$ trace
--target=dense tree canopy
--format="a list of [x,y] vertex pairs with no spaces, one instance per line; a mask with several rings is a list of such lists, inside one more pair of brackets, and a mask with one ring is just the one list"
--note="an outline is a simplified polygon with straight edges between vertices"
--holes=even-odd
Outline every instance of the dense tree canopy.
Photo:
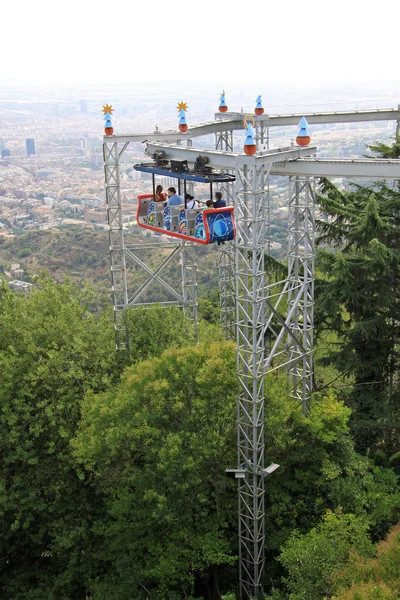
[[[337,333],[337,348],[327,359],[335,363],[340,372],[348,376],[353,386],[349,401],[354,412],[355,428],[358,446],[363,450],[382,441],[393,450],[399,444],[399,431],[394,424],[400,408],[399,345],[400,333],[398,316],[400,308],[400,193],[380,183],[374,189],[357,186],[352,192],[341,192],[325,179],[319,201],[327,219],[319,223],[321,231],[320,243],[329,244],[330,248],[321,252],[319,266],[326,278],[319,286],[316,311],[319,326]],[[378,432],[383,424],[386,430]]]
[[107,510],[103,518],[95,522],[94,529],[98,536],[96,558],[110,565],[106,573],[92,582],[95,597],[104,600],[139,598],[147,598],[149,589],[153,598],[186,598],[193,594],[195,579],[203,581],[211,599],[219,597],[218,565],[236,562],[232,549],[236,502],[236,487],[225,476],[224,469],[235,461],[235,406],[236,400],[235,349],[232,343],[217,343],[210,345],[204,343],[190,348],[166,351],[160,359],[154,358],[127,370],[119,387],[102,395],[88,395],[85,400],[79,435],[73,445],[88,474],[97,480],[96,488],[106,499]]
[[397,600],[400,596],[400,526],[398,525],[391,530],[387,538],[378,545],[375,558],[368,560],[355,552],[353,552],[344,568],[335,573],[332,581],[335,591],[332,600]]
[[93,296],[67,284],[60,286],[49,280],[41,281],[41,286],[26,297],[10,292],[3,286],[0,291],[0,512],[1,516],[0,553],[1,566],[0,581],[1,598],[17,600],[82,597],[85,588],[82,575],[90,558],[90,515],[97,507],[91,503],[91,490],[78,477],[73,467],[69,445],[80,416],[80,403],[88,390],[100,391],[106,389],[115,378],[115,358],[113,332],[109,313],[96,317],[88,311]]
[[334,571],[344,566],[350,555],[351,550],[357,550],[360,555],[370,557],[373,553],[373,546],[369,538],[366,524],[359,518],[351,514],[343,514],[340,510],[336,512],[327,512],[322,522],[305,535],[300,535],[295,531],[284,545],[279,560],[287,569],[289,575],[285,578],[286,596],[289,600],[318,600],[331,595],[333,591],[332,578]]

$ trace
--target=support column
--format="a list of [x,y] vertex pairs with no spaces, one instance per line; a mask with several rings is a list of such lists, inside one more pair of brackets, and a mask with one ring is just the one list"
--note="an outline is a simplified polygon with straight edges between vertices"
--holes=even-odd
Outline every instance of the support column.
[[261,145],[265,145],[268,150],[269,146],[269,117],[264,114],[262,119],[255,119],[255,130],[256,134],[255,138],[258,150],[260,150]]
[[249,164],[236,170],[236,217],[237,233],[235,242],[236,260],[237,371],[239,383],[238,412],[238,468],[243,470],[243,476],[238,479],[239,507],[239,562],[240,596],[243,600],[261,597],[265,560],[264,554],[265,540],[264,509],[264,480],[261,474],[264,467],[264,350],[265,304],[264,294],[265,280],[264,259],[265,213],[264,170],[257,171],[255,164],[249,161]]
[[233,131],[223,131],[215,134],[215,149],[217,150],[228,151],[233,152]]
[[235,252],[234,247],[230,244],[226,244],[219,247],[219,278],[220,300],[220,326],[226,340],[236,340],[236,330],[235,283]]
[[313,382],[313,325],[314,303],[314,268],[315,246],[315,183],[313,178],[303,177],[291,177],[290,181],[289,200],[289,237],[288,260],[288,312],[291,316],[289,326],[290,332],[288,336],[288,351],[289,355],[288,370],[292,385],[292,395],[302,403],[303,413],[307,413],[307,404],[312,392]]
[[[224,333],[225,339],[235,340],[236,336],[236,331],[235,322],[236,318],[235,295],[235,251],[232,243],[228,243],[219,246],[219,264],[218,262],[219,276],[220,308],[220,325],[221,329]],[[216,150],[221,150],[225,152],[232,152],[233,148],[233,131],[216,134]],[[219,185],[218,189],[222,192],[223,196],[226,200],[228,206],[235,206],[235,196],[233,183],[227,182]]]
[[107,218],[109,230],[109,244],[111,264],[112,294],[114,313],[114,321],[116,333],[116,344],[118,349],[126,349],[129,344],[125,322],[124,314],[124,310],[128,303],[125,255],[120,186],[119,159],[118,143],[109,143],[105,142],[103,145],[103,152],[105,176],[106,196]]
[[183,300],[183,307],[185,316],[193,322],[195,330],[195,336],[197,340],[197,315],[198,311],[197,290],[197,280],[196,273],[197,269],[196,258],[196,252],[195,245],[190,242],[182,242],[181,249],[182,286]]

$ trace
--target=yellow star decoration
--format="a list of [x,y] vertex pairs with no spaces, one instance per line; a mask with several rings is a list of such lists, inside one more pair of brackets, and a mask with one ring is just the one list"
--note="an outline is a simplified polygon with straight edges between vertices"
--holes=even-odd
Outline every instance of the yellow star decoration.
[[104,114],[106,114],[108,111],[111,115],[112,114],[114,109],[113,109],[111,105],[105,104],[107,105],[103,106],[103,110],[102,108]]
[[185,102],[182,101],[177,104],[177,110],[179,111],[183,109],[185,111],[189,110],[188,109],[188,106],[186,102]]

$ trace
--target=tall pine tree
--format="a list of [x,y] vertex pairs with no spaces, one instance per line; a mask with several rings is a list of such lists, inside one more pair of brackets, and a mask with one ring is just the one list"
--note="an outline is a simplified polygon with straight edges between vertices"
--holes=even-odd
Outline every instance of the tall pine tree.
[[325,245],[325,249],[321,251],[319,265],[326,278],[320,285],[317,300],[317,316],[320,328],[334,330],[338,336],[337,349],[329,358],[343,372],[350,376],[354,384],[349,400],[354,413],[354,429],[359,448],[363,450],[379,441],[391,446],[388,438],[392,436],[395,447],[400,438],[393,425],[400,407],[399,357],[400,315],[400,193],[380,182],[373,187],[354,186],[354,191],[340,192],[329,180],[322,180],[319,202],[326,219],[319,222],[320,234],[319,245]]

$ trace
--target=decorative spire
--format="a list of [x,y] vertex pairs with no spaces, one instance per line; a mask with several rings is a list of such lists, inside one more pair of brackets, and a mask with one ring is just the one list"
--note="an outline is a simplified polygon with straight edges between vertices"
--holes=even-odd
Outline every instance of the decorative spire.
[[188,107],[187,103],[181,101],[181,102],[177,104],[178,113],[179,119],[179,131],[183,132],[187,132],[188,128],[185,112],[187,111]]
[[264,109],[262,106],[261,94],[260,96],[259,94],[256,100],[255,114],[257,115],[261,115],[264,113]]
[[219,112],[223,113],[228,111],[228,106],[226,105],[225,98],[225,93],[223,89],[222,92],[220,96]]
[[113,111],[113,109],[111,105],[106,104],[103,108],[102,110],[104,115],[105,125],[105,134],[109,136],[113,135],[113,131],[114,132],[111,120]]
[[305,117],[303,116],[300,121],[298,127],[298,131],[296,139],[296,143],[300,146],[307,146],[310,142],[310,137],[308,132],[308,128],[309,126],[307,121]]
[[[246,155],[251,156],[255,154],[256,150],[256,145],[254,139],[255,132],[254,127],[254,117],[251,115],[247,115],[244,119],[244,124],[246,131],[246,137],[244,145],[244,151]],[[251,123],[247,121],[248,118],[251,119]]]

